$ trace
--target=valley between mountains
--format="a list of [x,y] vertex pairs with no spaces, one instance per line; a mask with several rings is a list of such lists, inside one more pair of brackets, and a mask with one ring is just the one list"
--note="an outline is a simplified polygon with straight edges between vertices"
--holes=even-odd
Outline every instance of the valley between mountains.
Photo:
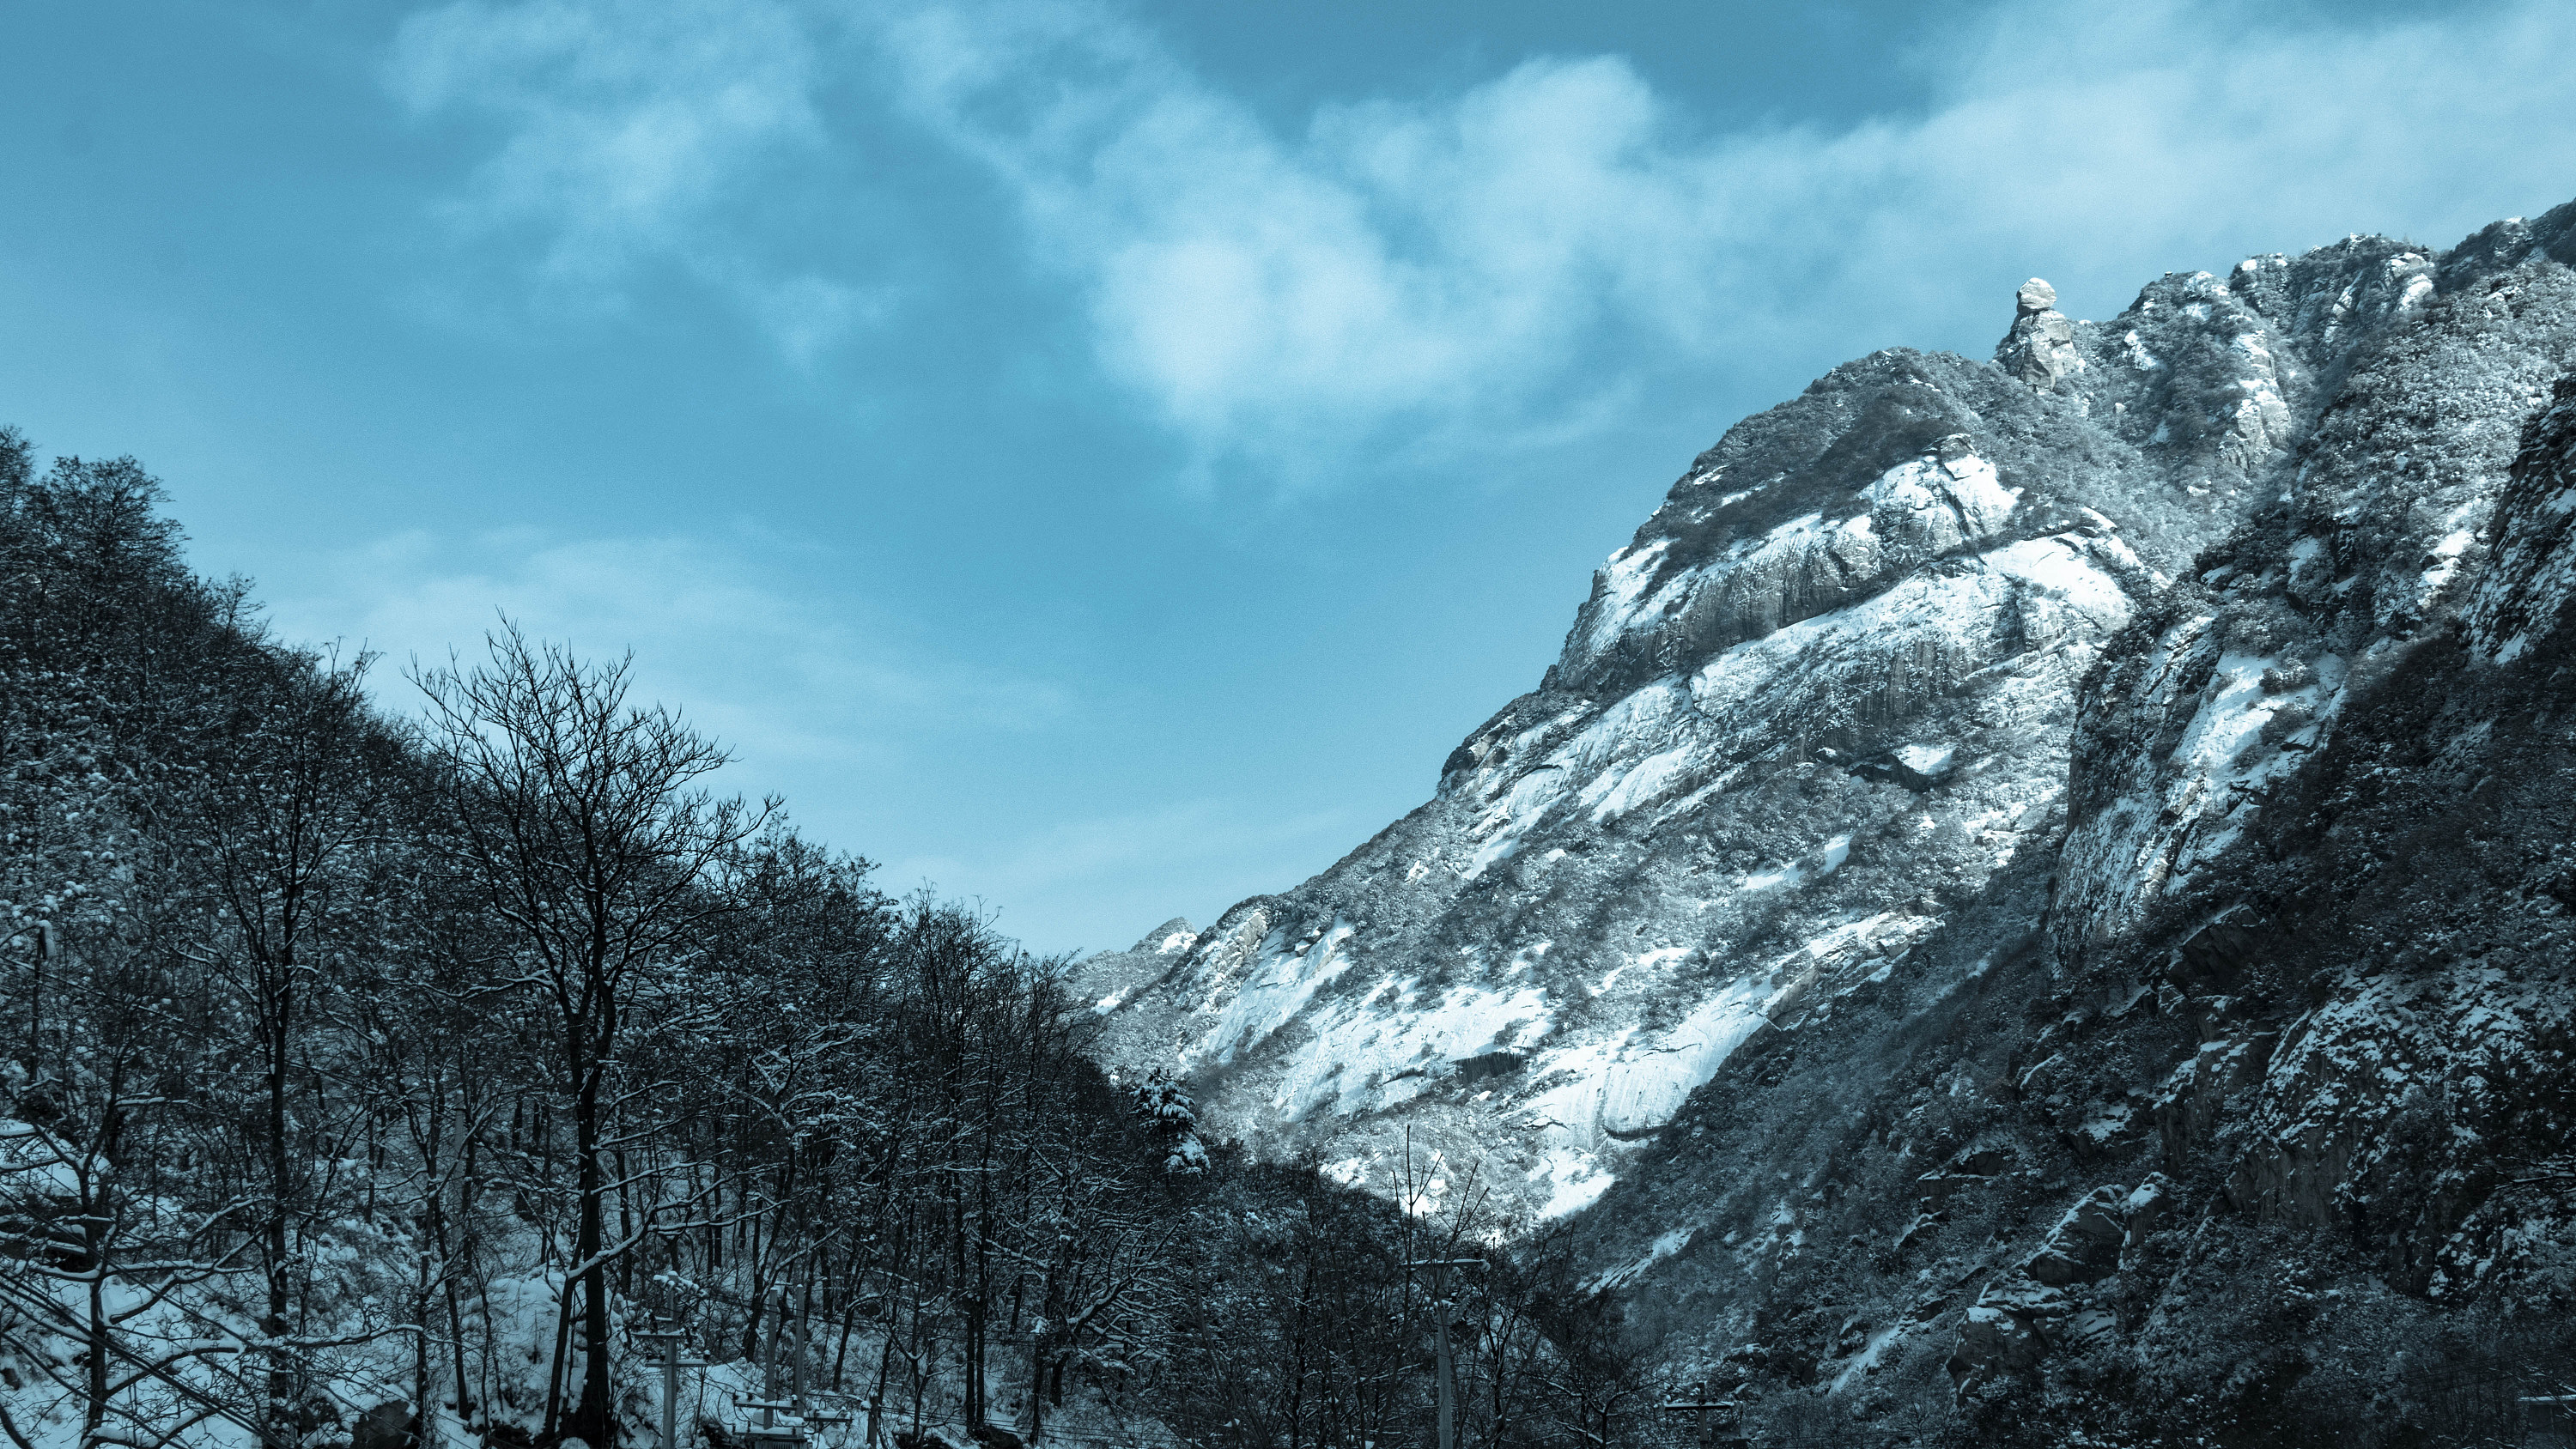
[[1892,349],[1855,360],[1725,432],[1592,578],[1554,664],[1423,774],[1430,798],[1307,881],[1082,961],[1031,953],[979,907],[883,890],[871,862],[802,837],[780,804],[716,792],[726,751],[607,663],[501,625],[482,658],[411,671],[398,713],[365,659],[281,642],[241,582],[192,573],[160,484],[132,458],[52,457],[0,436],[0,1432],[11,1449],[1598,1449],[1611,1445],[2419,1448],[2570,1443],[2576,1415],[2576,202],[2439,247],[2375,236],[2153,279],[2112,319],[2070,319],[2042,279],[1998,298],[1991,358]]

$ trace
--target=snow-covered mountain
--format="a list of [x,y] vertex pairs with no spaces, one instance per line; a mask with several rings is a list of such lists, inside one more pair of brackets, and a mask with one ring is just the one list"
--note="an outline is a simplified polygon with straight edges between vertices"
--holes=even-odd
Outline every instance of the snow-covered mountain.
[[2309,1321],[2395,1322],[2502,1284],[2516,1262],[2564,1272],[2558,1212],[2512,1184],[2563,1147],[2570,1016],[2561,911],[2572,893],[2563,612],[2576,583],[2576,402],[2550,400],[2576,355],[2576,204],[2436,250],[2376,237],[2157,280],[2109,322],[2066,319],[2044,281],[2026,284],[1993,362],[1891,349],[1840,367],[1696,458],[1651,519],[1598,570],[1557,663],[1448,757],[1431,800],[1304,884],[1083,964],[1113,1065],[1185,1075],[1210,1133],[1273,1155],[1315,1153],[1341,1179],[1391,1192],[1409,1150],[1440,1196],[1472,1180],[1530,1221],[1571,1216],[1600,1271],[1680,1363],[1731,1385],[1822,1384],[1836,1412],[1895,1413],[1912,1385],[1999,1393],[2038,1378],[2064,1388],[2104,1364],[2245,1383],[2251,1305],[2208,1305],[2263,1232],[2289,1231]]

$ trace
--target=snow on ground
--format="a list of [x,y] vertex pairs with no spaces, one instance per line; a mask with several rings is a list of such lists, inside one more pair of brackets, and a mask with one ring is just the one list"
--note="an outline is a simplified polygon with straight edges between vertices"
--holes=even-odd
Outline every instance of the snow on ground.
[[1598,1120],[1604,1133],[1629,1133],[1657,1127],[1670,1120],[1691,1092],[1711,1078],[1728,1055],[1766,1022],[1758,1006],[1766,994],[1754,978],[1741,979],[1699,1005],[1680,1024],[1609,1065],[1598,1086]]
[[[2273,781],[2297,768],[2342,701],[2345,670],[2341,659],[2328,654],[2304,671],[2307,681],[2294,688],[2279,688],[2287,662],[2279,657],[2226,654],[2220,658],[2201,705],[2170,757],[2181,771],[2166,796],[2166,812],[2175,820],[2158,873],[2174,887],[2186,881],[2197,866],[2216,857],[2253,818]],[[2264,731],[2285,716],[2299,726],[2267,744]],[[2219,824],[2192,826],[2212,818]]]
[[1832,1394],[1841,1394],[1857,1380],[1871,1371],[1881,1362],[1886,1348],[1902,1335],[1905,1325],[1897,1324],[1879,1328],[1869,1334],[1865,1347],[1853,1355],[1841,1372],[1837,1375],[1828,1392]]
[[1591,1285],[1596,1290],[1616,1289],[1639,1278],[1657,1263],[1677,1255],[1687,1246],[1696,1228],[1677,1228],[1661,1234],[1652,1241],[1644,1254],[1628,1264],[1603,1272]]
[[1596,825],[1657,797],[1686,771],[1697,751],[1688,744],[1655,753],[1631,767],[1606,769],[1582,792],[1579,803],[1592,806],[1592,818]]
[[1936,552],[1990,535],[2000,528],[2018,501],[2016,494],[2001,485],[1993,465],[1973,454],[1945,460],[1926,458],[1910,461],[1888,470],[1866,490],[1872,504],[1873,532]]
[[[1798,622],[1726,650],[1690,676],[1688,688],[1702,715],[1761,718],[1779,682],[1792,679],[1813,687],[1918,651],[1927,643],[1973,657],[2000,609],[2022,606],[2043,629],[2059,623],[2058,614],[2078,615],[2086,633],[2101,633],[2125,623],[2131,606],[2112,569],[2134,561],[2125,546],[2112,539],[2065,534],[2014,543],[1974,557],[1970,571],[1914,573],[1870,599]],[[2071,632],[2072,620],[2050,632]]]
[[2459,574],[2464,557],[2477,541],[2491,507],[2489,499],[2482,494],[2451,509],[2437,526],[2446,531],[2425,551],[2425,565],[2415,581],[2411,599],[2405,601],[2413,613],[2420,615],[2429,609]]
[[[1918,655],[1927,638],[1948,652],[1973,656],[2001,610],[2017,607],[2045,635],[2098,634],[2125,624],[2131,604],[2114,573],[2138,567],[2133,554],[2115,539],[2063,534],[2016,542],[1974,557],[1970,571],[1912,576],[1873,598],[1800,621],[1726,650],[1688,677],[1657,679],[1618,699],[1517,774],[1494,777],[1486,788],[1499,791],[1470,832],[1477,845],[1465,873],[1470,880],[1518,851],[1523,840],[1562,807],[1587,808],[1598,825],[1701,781],[1710,749],[1704,739],[1777,712],[1777,689],[1786,680],[1817,687]],[[2009,505],[2011,498],[1997,489],[2001,504],[1978,495],[1980,510]],[[1924,746],[1932,771],[1946,763],[1936,747]],[[1991,484],[1990,471],[1969,470],[1968,482]],[[1692,791],[1693,800],[1726,782],[1723,776]],[[1775,537],[1813,525],[1802,520],[1773,531]],[[1407,876],[1417,879],[1431,867],[1418,861]],[[1921,465],[1947,479],[1949,465]],[[1540,731],[1522,733],[1523,748]]]
[[1694,952],[1692,947],[1674,946],[1653,949],[1634,957],[1611,969],[1591,994],[1596,997],[1609,993],[1622,978],[1635,974],[1651,975],[1663,968],[1684,961]]
[[1703,592],[1738,579],[1800,576],[1830,558],[1829,576],[1864,580],[1880,572],[1892,547],[1933,555],[1993,535],[2018,503],[2017,492],[2003,487],[1991,462],[1966,454],[1945,459],[1923,456],[1884,471],[1861,491],[1870,511],[1829,521],[1821,511],[1805,514],[1733,543],[1718,558],[1692,568],[1672,570],[1650,585],[1665,561],[1666,539],[1615,552],[1599,571],[1596,598],[1589,606],[1574,662],[1602,657],[1630,635],[1683,613]]
[[1546,763],[1525,774],[1471,832],[1471,838],[1480,840],[1470,862],[1469,878],[1517,852],[1524,835],[1562,801],[1565,791],[1562,768]]
[[[1279,1120],[1296,1121],[1318,1113],[1347,1118],[1382,1112],[1453,1085],[1458,1063],[1491,1056],[1526,1058],[1527,1065],[1484,1093],[1501,1096],[1494,1108],[1535,1148],[1532,1181],[1547,1180],[1550,1211],[1572,1211],[1607,1186],[1612,1170],[1603,1157],[1620,1139],[1661,1127],[1745,1039],[1765,1026],[1764,1006],[1779,999],[1785,967],[1813,968],[1884,926],[1884,917],[1839,926],[1781,961],[1708,990],[1679,1021],[1659,1030],[1624,1027],[1550,1047],[1559,1020],[1548,992],[1540,986],[1455,982],[1433,991],[1411,975],[1382,975],[1366,991],[1306,1006],[1299,1048],[1285,1058],[1268,1106]],[[1690,947],[1658,946],[1631,957],[1602,977],[1599,993],[1664,980],[1695,953]],[[1280,1021],[1277,1012],[1313,984],[1312,977],[1286,978],[1294,959],[1264,962],[1247,994],[1262,993],[1248,1017]],[[1543,945],[1516,953],[1501,976],[1522,976]],[[1367,1164],[1355,1158],[1336,1165],[1342,1177],[1368,1176]],[[1641,1000],[1667,993],[1669,986],[1637,994]],[[1348,968],[1345,962],[1323,968],[1336,976]]]
[[1537,1212],[1542,1220],[1569,1216],[1590,1206],[1617,1181],[1616,1173],[1594,1154],[1559,1145],[1543,1152],[1539,1165],[1528,1174],[1529,1181],[1546,1181],[1550,1193]]
[[2185,884],[2242,833],[2277,783],[2318,747],[2344,701],[2348,665],[2336,654],[2305,662],[2274,655],[2220,653],[2195,698],[2181,694],[2192,658],[2206,659],[2211,615],[2182,618],[2167,628],[2150,655],[2153,662],[2131,696],[2136,708],[2165,713],[2190,712],[2189,722],[2152,781],[2141,781],[2114,805],[2079,828],[2066,851],[2073,873],[2092,879],[2097,908],[2121,915]]
[[[469,1358],[478,1413],[527,1435],[539,1428],[562,1282],[560,1270],[523,1265],[536,1248],[533,1234],[486,1244],[497,1257],[522,1259],[523,1267],[466,1279],[460,1305],[473,1343],[492,1347]],[[307,1358],[312,1388],[346,1435],[365,1412],[384,1404],[409,1404],[416,1389],[413,1338],[403,1327],[387,1322],[379,1298],[364,1297],[336,1306],[314,1332],[351,1341]],[[252,1449],[260,1435],[247,1421],[259,1411],[244,1351],[172,1360],[164,1365],[197,1395],[194,1408],[168,1399],[147,1376],[117,1401],[161,1424],[177,1423],[211,1404],[224,1409],[179,1432],[170,1449]],[[123,1295],[140,1310],[120,1326],[125,1341],[138,1344],[245,1344],[257,1338],[252,1318],[227,1302],[222,1280],[171,1294],[146,1307],[129,1287],[110,1285],[109,1308]],[[82,1440],[79,1398],[61,1391],[35,1363],[11,1354],[12,1383],[0,1382],[0,1402],[31,1449],[76,1449]],[[683,1376],[680,1422],[711,1421],[738,1430],[748,1423],[735,1400],[760,1389],[757,1366],[740,1360],[689,1369]],[[613,1402],[631,1443],[650,1444],[658,1437],[661,1376],[623,1336],[613,1360]],[[406,1273],[409,1248],[352,1220],[336,1225],[337,1242],[319,1243],[363,1276],[371,1271],[398,1282]],[[26,1331],[21,1325],[19,1348],[52,1355],[52,1373],[80,1381],[73,1342]],[[480,1432],[457,1419],[450,1406],[431,1406],[440,1444],[474,1443]],[[106,1433],[134,1432],[112,1418]]]
[[1670,541],[1659,539],[1641,548],[1625,547],[1613,553],[1599,571],[1599,599],[1589,635],[1592,652],[1599,654],[1635,625],[1655,570]]
[[1739,889],[1750,892],[1766,891],[1783,887],[1793,887],[1834,874],[1848,859],[1852,837],[1846,833],[1833,836],[1815,853],[1771,870],[1748,875],[1739,881]]
[[1501,992],[1470,984],[1453,985],[1427,1002],[1418,989],[1418,978],[1386,976],[1358,999],[1334,1001],[1319,1009],[1307,1024],[1313,1034],[1294,1056],[1278,1086],[1271,1106],[1291,1121],[1319,1110],[1343,1115],[1384,1109],[1421,1095],[1452,1062],[1493,1052],[1531,1050],[1554,1027],[1544,990],[1531,986]]
[[1868,948],[1900,944],[1931,928],[1931,919],[1881,913],[1835,926],[1763,968],[1747,972],[1709,992],[1676,1024],[1659,1032],[1629,1027],[1539,1053],[1527,1076],[1540,1090],[1520,1103],[1525,1128],[1549,1134],[1551,1142],[1588,1152],[1601,1152],[1620,1137],[1639,1135],[1665,1124],[1742,1043],[1767,1024],[1800,1007],[1824,977]]
[[2124,542],[2110,537],[2085,538],[2075,534],[2059,534],[2017,542],[1980,556],[1980,563],[2105,632],[2124,625],[2132,612],[2131,600],[2116,575],[2144,567]]
[[1576,797],[1582,805],[1595,805],[1596,822],[1654,797],[1687,762],[1687,747],[1665,752],[1666,757],[1626,766],[1619,762],[1649,742],[1671,738],[1677,717],[1689,711],[1690,701],[1676,680],[1665,679],[1641,687],[1601,710],[1585,727],[1557,745],[1488,807],[1469,834],[1479,843],[1468,868],[1469,879],[1517,852],[1523,836],[1568,800],[1574,779],[1594,776]]
[[[1351,962],[1341,948],[1355,930],[1349,923],[1337,919],[1318,941],[1281,950],[1279,933],[1266,942],[1253,974],[1224,1010],[1221,1018],[1197,1049],[1222,1066],[1297,1017],[1323,986],[1341,976]],[[1186,1067],[1191,1054],[1185,1047],[1183,1060]]]
[[[1483,745],[1479,756],[1512,762],[1500,771],[1479,770],[1486,807],[1469,832],[1475,848],[1460,870],[1470,880],[1517,854],[1524,840],[1563,808],[1587,809],[1597,825],[1677,795],[1696,802],[1735,778],[1734,768],[1709,776],[1731,734],[1780,711],[1782,684],[1819,689],[1920,656],[1927,641],[1937,655],[1974,656],[2002,610],[2018,609],[2030,631],[2044,637],[2102,633],[2126,622],[2131,605],[2118,577],[2141,568],[2133,553],[2115,538],[2068,533],[2015,542],[1972,557],[1969,569],[1914,574],[1872,598],[1802,620],[1727,649],[1689,676],[1656,679],[1615,700],[1533,760],[1530,751],[1571,721],[1565,715],[1522,731],[1500,752]],[[1892,470],[1873,486],[1908,518],[1946,517],[1935,543],[1990,532],[2016,502],[1981,459],[1967,457],[1943,462],[1921,459]],[[1758,565],[1774,551],[1818,548],[1823,535],[1870,529],[1867,516],[1828,526],[1812,514],[1740,543],[1711,577]],[[1614,558],[1612,600],[1631,599],[1652,546]],[[1929,774],[1944,766],[1937,747],[1918,746]],[[1684,588],[1704,568],[1665,582],[1656,597]],[[1419,879],[1435,867],[1427,860],[1413,862],[1406,878]]]
[[51,1195],[67,1201],[77,1196],[82,1180],[60,1151],[47,1148],[49,1140],[37,1127],[21,1122],[0,1120],[0,1183],[5,1183],[13,1195],[37,1200]]

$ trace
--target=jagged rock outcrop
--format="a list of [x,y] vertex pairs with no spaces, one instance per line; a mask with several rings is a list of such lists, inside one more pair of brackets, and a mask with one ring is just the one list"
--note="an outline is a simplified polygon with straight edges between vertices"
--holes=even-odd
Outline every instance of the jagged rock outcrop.
[[1997,364],[2038,391],[2053,391],[2063,379],[2083,367],[2083,359],[2074,342],[2074,323],[2055,309],[2056,292],[2044,279],[2032,278],[2018,290],[2016,319],[1997,352]]
[[2500,662],[2511,662],[2556,627],[2576,586],[2576,477],[2576,376],[2556,379],[2552,409],[2530,433],[2511,470],[2511,480],[2499,505],[2502,523],[2490,550],[2493,556],[2466,609],[2469,627],[2480,652]]
[[1676,1369],[1893,1425],[1932,1402],[2047,1441],[2078,1423],[2246,1425],[2309,1397],[2400,1425],[2467,1380],[2369,1376],[2393,1354],[2543,1352],[2496,1323],[2576,1293],[2576,1213],[2565,1202],[2576,905],[2576,659],[2564,621],[2575,588],[2576,204],[2436,251],[2375,237],[2158,280],[2111,322],[2069,322],[2034,280],[1993,363],[1893,350],[1836,369],[1795,399],[1729,430],[1597,576],[1555,665],[1448,758],[1433,799],[1309,883],[1237,906],[1185,948],[1086,963],[1112,1059],[1188,1073],[1211,1134],[1322,1157],[1343,1179],[1386,1190],[1406,1149],[1433,1166],[1430,1206],[1470,1173],[1529,1218],[1576,1214],[1577,1239]]

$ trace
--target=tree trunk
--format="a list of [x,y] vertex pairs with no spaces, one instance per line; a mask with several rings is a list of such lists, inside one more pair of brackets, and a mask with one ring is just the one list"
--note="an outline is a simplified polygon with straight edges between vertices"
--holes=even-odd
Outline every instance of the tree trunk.
[[[88,1315],[86,1353],[86,1400],[81,1441],[82,1449],[90,1449],[99,1442],[108,1405],[109,1369],[112,1330],[105,1299],[107,1270],[103,1249],[94,1250],[87,1296]],[[103,1235],[94,1227],[88,1233],[94,1245]]]
[[[469,1128],[462,1147],[464,1158],[458,1182],[458,1210],[455,1215],[456,1245],[451,1249],[448,1238],[449,1220],[442,1210],[439,1222],[439,1246],[450,1325],[455,1385],[455,1407],[458,1419],[470,1429],[473,1422],[474,1399],[469,1389],[468,1363],[457,1280],[460,1263],[468,1254],[475,1193],[475,1137],[480,1128]],[[469,1112],[468,1122],[476,1121]]]
[[607,1264],[601,1260],[604,1248],[604,1176],[601,1150],[600,1093],[602,1069],[595,1066],[583,1074],[574,1108],[580,1219],[575,1251],[575,1264],[587,1265],[581,1276],[585,1336],[583,1380],[578,1405],[566,1425],[566,1436],[582,1439],[592,1449],[611,1449],[614,1429],[610,1418],[610,1344]]
[[265,965],[258,984],[265,1073],[267,1150],[271,1198],[264,1226],[266,1257],[266,1314],[261,1329],[269,1337],[267,1401],[262,1420],[265,1449],[293,1449],[300,1437],[296,1420],[297,1376],[292,1354],[281,1342],[293,1331],[288,1319],[290,1256],[288,1208],[292,1182],[288,1136],[289,1038],[287,1014],[291,1008],[290,987]]

